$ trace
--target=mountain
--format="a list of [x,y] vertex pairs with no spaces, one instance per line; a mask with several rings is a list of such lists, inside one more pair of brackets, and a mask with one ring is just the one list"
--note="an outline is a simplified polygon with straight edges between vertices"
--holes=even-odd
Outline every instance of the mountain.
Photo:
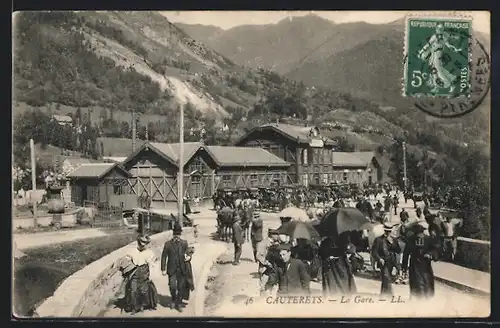
[[[414,144],[438,151],[443,150],[447,144],[458,145],[462,143],[488,143],[488,116],[475,114],[463,120],[435,120],[424,115],[403,99],[397,98],[400,94],[398,80],[401,76],[399,24],[373,25],[362,23],[336,24],[312,15],[284,20],[274,25],[242,26],[226,31],[213,27],[173,25],[164,16],[153,12],[25,12],[14,16],[14,116],[36,110],[48,113],[68,114],[96,125],[96,133],[104,137],[130,137],[131,110],[140,113],[140,134],[144,137],[147,125],[149,137],[162,142],[176,141],[178,134],[178,107],[185,107],[185,130],[210,129],[212,142],[229,142],[255,125],[279,119],[293,119],[300,124],[309,123],[321,125],[337,137],[346,137],[363,150],[389,144],[406,133]],[[294,67],[287,77],[265,68],[242,68],[219,49],[214,50],[207,40],[216,40],[230,34],[233,42],[245,45],[241,52],[250,60],[260,54],[267,66]],[[18,143],[25,143],[28,137],[27,125],[19,122]],[[227,123],[231,133],[222,133],[216,128]],[[66,138],[56,138],[61,148]],[[200,41],[192,37],[195,33],[206,40]],[[194,132],[189,138],[200,138]]]
[[276,24],[260,25],[247,25],[239,26],[223,31],[215,30],[211,27],[203,28],[199,25],[176,24],[188,34],[209,46],[225,56],[237,64],[253,68],[259,68],[272,69],[279,73],[284,73],[294,67],[296,63],[313,51],[326,41],[335,25],[330,21],[314,15],[286,18]]
[[[197,38],[236,63],[254,68],[261,66],[283,74],[287,78],[318,88],[324,88],[377,103],[382,108],[393,108],[394,110],[381,110],[377,114],[406,129],[427,129],[427,122],[437,122],[417,110],[411,100],[402,97],[403,62],[405,19],[400,19],[387,24],[371,24],[360,22],[337,24],[314,15],[285,19],[276,24],[260,25],[243,25],[224,31],[218,31],[206,38],[207,33],[198,32]],[[489,143],[489,97],[479,109],[461,119],[436,121],[447,128],[445,132],[433,130],[433,134],[453,135],[453,139],[479,140]],[[475,36],[489,49],[489,37],[482,33],[474,32]],[[467,122],[469,132],[458,138],[456,131],[462,131],[460,125],[463,121]],[[188,25],[182,25],[187,34],[192,33]],[[198,25],[198,31],[203,29]]]

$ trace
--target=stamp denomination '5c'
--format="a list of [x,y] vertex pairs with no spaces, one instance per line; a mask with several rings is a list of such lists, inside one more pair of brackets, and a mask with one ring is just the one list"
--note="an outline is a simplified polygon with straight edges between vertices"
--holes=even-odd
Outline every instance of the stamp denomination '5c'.
[[470,91],[470,68],[469,64],[470,56],[471,21],[463,19],[423,18],[412,18],[407,19],[405,74],[404,87],[404,95],[409,97],[420,96],[438,96],[451,97],[468,96]]

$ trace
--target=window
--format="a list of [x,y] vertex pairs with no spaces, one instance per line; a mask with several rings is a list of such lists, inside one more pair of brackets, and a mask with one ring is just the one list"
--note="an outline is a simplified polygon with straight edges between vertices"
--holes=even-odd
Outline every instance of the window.
[[308,156],[308,160],[307,164],[313,164],[314,162],[314,155],[313,150],[312,148],[308,148],[307,150]]
[[323,182],[324,184],[328,184],[328,182],[329,178],[327,173],[323,174]]
[[346,182],[347,182],[348,176],[347,177],[347,172],[344,172],[343,175],[343,181]]
[[114,195],[120,195],[124,194],[123,191],[123,189],[121,185],[116,185],[114,186],[113,187],[113,191]]
[[302,176],[302,184],[307,187],[308,185],[308,174],[306,173],[305,172]]
[[302,164],[303,164],[307,165],[308,163],[308,150],[306,149],[302,149]]
[[256,186],[258,183],[258,176],[256,174],[252,174],[250,177],[250,182],[252,187]]
[[205,174],[206,172],[206,165],[202,159],[201,157],[196,157],[198,158],[195,158],[190,166],[190,172],[197,171],[201,173],[201,174]]
[[222,178],[222,183],[224,187],[232,187],[232,176],[230,175],[223,175]]
[[319,173],[315,173],[314,176],[314,180],[315,184],[319,185],[320,183],[320,175]]
[[369,185],[372,185],[373,183],[372,175],[369,175],[368,180]]
[[201,197],[201,177],[198,175],[193,175],[192,177],[191,175],[191,180],[190,191],[191,197]]

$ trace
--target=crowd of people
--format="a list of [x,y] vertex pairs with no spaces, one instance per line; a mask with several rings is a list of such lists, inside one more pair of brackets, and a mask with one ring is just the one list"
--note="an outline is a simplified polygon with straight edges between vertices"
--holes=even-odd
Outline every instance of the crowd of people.
[[[411,218],[405,207],[398,211],[401,192],[395,189],[385,196],[383,201],[377,200],[375,206],[373,197],[360,196],[356,201],[341,199],[335,201],[334,207],[356,207],[375,225],[372,231],[356,231],[343,233],[338,236],[328,236],[316,241],[301,239],[293,239],[272,229],[268,230],[267,236],[264,235],[263,224],[257,208],[253,212],[250,228],[250,237],[255,261],[258,265],[261,294],[267,295],[275,291],[279,294],[295,294],[310,293],[310,281],[320,281],[324,294],[352,294],[357,292],[354,276],[357,272],[366,270],[363,257],[358,252],[369,251],[374,275],[378,275],[381,283],[380,293],[384,295],[392,295],[392,284],[409,284],[410,294],[416,298],[434,296],[434,277],[431,262],[442,259],[443,253],[449,253],[452,260],[456,252],[456,226],[449,217],[443,218],[442,214],[432,214],[424,201],[424,209],[417,207],[416,217]],[[236,214],[233,221],[234,265],[239,265],[243,245],[245,241],[241,217]],[[321,219],[326,210],[319,210],[310,215],[311,219]],[[280,217],[282,225],[293,219],[290,217]],[[235,212],[244,205],[238,202]],[[399,213],[399,220],[393,219]]]
[[[373,223],[373,229],[358,231],[347,231],[336,236],[324,236],[316,240],[297,238],[282,233],[277,229],[268,229],[266,235],[257,202],[250,197],[244,199],[236,198],[232,204],[232,241],[234,245],[234,265],[239,266],[244,242],[250,241],[258,274],[261,295],[299,295],[311,293],[310,285],[312,281],[321,283],[324,295],[347,295],[357,293],[355,274],[366,270],[365,262],[360,252],[370,252],[372,270],[380,279],[382,295],[391,295],[393,283],[408,282],[411,296],[428,298],[434,296],[434,277],[431,262],[442,259],[443,253],[448,253],[453,261],[456,251],[456,226],[449,217],[445,218],[440,215],[431,214],[428,206],[416,209],[416,217],[411,218],[405,208],[398,212],[400,192],[394,190],[386,194],[382,202],[374,199],[373,195],[361,195],[355,199],[350,197],[333,199],[332,207],[355,207]],[[171,299],[170,307],[182,312],[183,300],[188,300],[194,288],[191,260],[195,249],[180,237],[183,229],[175,224],[172,238],[166,242],[159,261],[149,247],[151,241],[148,236],[141,235],[137,240],[137,247],[125,257],[120,267],[124,279],[122,287],[122,309],[133,314],[157,307],[158,293],[150,275],[158,261],[163,275],[168,277]],[[320,220],[328,212],[327,208],[309,213],[310,219]],[[294,217],[280,216],[281,226],[291,221]],[[398,214],[400,222],[394,223],[393,217]]]

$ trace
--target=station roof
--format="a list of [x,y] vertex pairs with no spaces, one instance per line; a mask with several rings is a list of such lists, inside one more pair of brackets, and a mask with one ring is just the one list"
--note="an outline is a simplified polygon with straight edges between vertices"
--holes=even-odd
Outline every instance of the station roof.
[[[263,166],[286,167],[291,165],[277,156],[261,148],[222,146],[208,146],[199,142],[185,142],[184,149],[183,165],[187,164],[199,150],[205,150],[218,166],[222,167],[235,166]],[[153,142],[144,144],[137,152],[131,155],[125,162],[127,162],[139,152],[146,147],[150,147],[154,151],[155,151],[178,167],[180,147],[178,143],[159,143]]]
[[66,176],[69,178],[80,178],[101,179],[114,169],[118,169],[122,171],[127,176],[131,175],[129,173],[116,163],[89,163],[81,165]]
[[372,161],[375,156],[373,152],[333,152],[333,167],[355,167],[366,168]]
[[268,123],[255,128],[250,131],[237,142],[235,143],[237,144],[256,132],[264,130],[272,130],[278,133],[291,140],[293,140],[299,143],[309,143],[311,140],[311,133],[314,129],[318,132],[319,136],[318,138],[322,139],[326,145],[337,145],[336,141],[330,138],[321,135],[320,129],[315,126],[306,126],[294,125],[282,123]]

